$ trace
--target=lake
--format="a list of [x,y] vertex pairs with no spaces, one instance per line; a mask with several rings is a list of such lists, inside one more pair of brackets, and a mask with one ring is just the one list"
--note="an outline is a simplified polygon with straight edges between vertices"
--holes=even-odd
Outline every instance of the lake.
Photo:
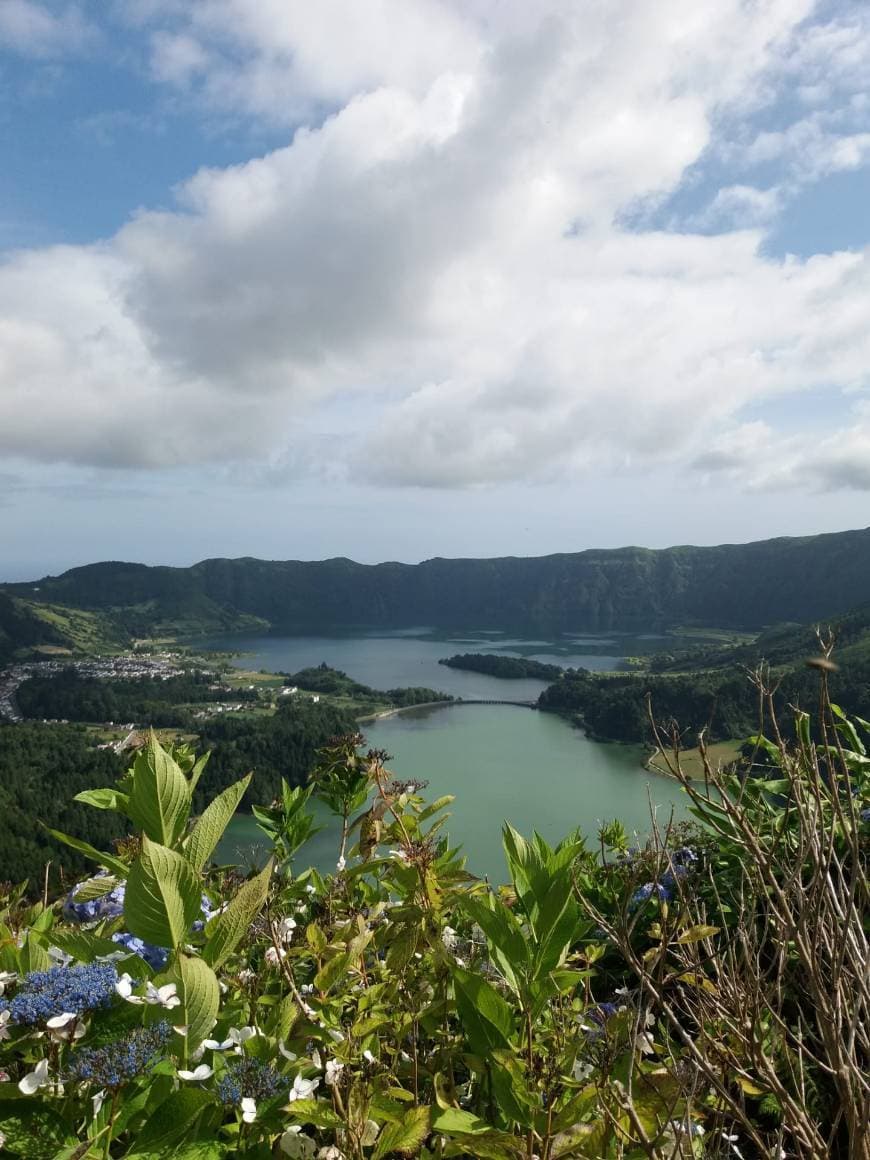
[[651,644],[669,639],[662,637],[626,637],[602,638],[567,636],[554,640],[537,640],[513,637],[500,633],[435,634],[423,628],[389,632],[369,632],[356,634],[280,637],[234,635],[214,638],[204,643],[206,648],[242,653],[231,662],[244,669],[291,672],[323,663],[346,672],[352,678],[375,689],[424,686],[466,698],[536,699],[547,683],[539,680],[506,680],[442,666],[437,661],[455,654],[470,652],[522,656],[552,664],[601,671],[624,667],[624,656],[650,650]]
[[[412,710],[367,724],[364,729],[369,744],[394,756],[388,764],[398,778],[428,779],[427,798],[456,794],[447,830],[453,843],[462,845],[471,871],[501,882],[505,875],[500,829],[505,819],[526,834],[536,829],[551,843],[578,825],[594,843],[598,823],[618,817],[631,831],[649,833],[651,800],[661,825],[671,816],[686,817],[685,797],[677,783],[642,769],[640,748],[594,742],[560,718],[526,708],[500,705],[458,705]],[[426,684],[465,697],[533,699],[544,686],[538,681],[506,681],[438,666],[438,658],[459,651],[498,651],[563,664],[610,670],[624,654],[618,640],[573,639],[546,642],[470,636],[436,639],[420,633],[376,636],[285,638],[224,638],[209,647],[244,649],[249,654],[235,659],[239,667],[291,671],[323,661],[376,688]],[[244,862],[262,857],[259,833],[250,815],[233,820],[218,853],[222,859]],[[332,870],[338,850],[335,826],[324,817],[328,827],[313,838],[302,861]]]

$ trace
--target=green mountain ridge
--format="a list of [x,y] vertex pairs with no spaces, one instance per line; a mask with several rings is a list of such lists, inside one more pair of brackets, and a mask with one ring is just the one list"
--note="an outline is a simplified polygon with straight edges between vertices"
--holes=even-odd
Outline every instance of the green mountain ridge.
[[660,630],[682,625],[759,630],[785,621],[803,624],[865,604],[870,594],[870,528],[798,538],[779,538],[736,546],[596,549],[538,557],[431,559],[415,565],[392,562],[368,565],[341,558],[319,561],[268,561],[251,558],[206,560],[186,568],[119,562],[96,563],[28,583],[6,584],[0,592],[25,601],[36,612],[48,603],[109,616],[114,631],[135,636],[253,629],[290,632],[320,626],[403,628],[423,624],[441,628],[477,627],[556,633]]

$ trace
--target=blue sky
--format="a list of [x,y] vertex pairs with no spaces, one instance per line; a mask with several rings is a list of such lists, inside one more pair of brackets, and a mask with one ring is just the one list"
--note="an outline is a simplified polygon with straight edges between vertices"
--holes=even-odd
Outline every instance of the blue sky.
[[866,5],[795,0],[664,0],[657,5],[461,0],[206,0],[0,1],[0,522],[6,578],[33,576],[102,557],[181,563],[212,555],[415,560],[433,555],[534,554],[622,544],[713,543],[866,525],[870,487],[870,16]]

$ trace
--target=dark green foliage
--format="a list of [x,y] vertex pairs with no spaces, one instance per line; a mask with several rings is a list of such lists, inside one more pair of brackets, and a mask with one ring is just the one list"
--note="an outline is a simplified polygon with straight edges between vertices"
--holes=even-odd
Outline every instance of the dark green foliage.
[[[742,669],[733,664],[726,669],[669,675],[642,674],[620,675],[601,675],[574,669],[540,695],[539,707],[570,718],[598,739],[637,743],[651,740],[646,701],[650,697],[656,722],[676,721],[687,736],[687,743],[694,744],[694,735],[706,728],[708,741],[743,738],[758,730],[758,694]],[[853,705],[857,714],[870,714],[870,656],[843,660],[830,682],[833,699]],[[812,710],[817,698],[817,679],[813,671],[801,663],[782,672],[774,700],[778,711],[785,712],[790,704]]]
[[223,701],[257,701],[256,691],[209,689],[214,677],[203,673],[192,673],[166,679],[147,677],[131,679],[102,679],[82,677],[71,667],[54,676],[31,678],[19,687],[16,698],[23,715],[28,718],[59,719],[93,723],[126,722],[157,727],[189,727],[192,718],[186,707],[196,703]]
[[[870,724],[829,702],[825,667],[817,670],[818,718],[793,714],[794,745],[785,744],[775,720],[755,744],[766,755],[768,778],[711,772],[715,794],[679,776],[698,822],[660,828],[638,848],[618,821],[600,825],[594,844],[575,831],[556,844],[503,827],[508,884],[499,890],[471,877],[442,831],[451,797],[425,802],[418,783],[397,784],[379,752],[357,735],[331,738],[305,791],[282,785],[279,801],[256,817],[274,845],[271,860],[251,878],[210,861],[248,781],[231,786],[199,813],[193,800],[206,764],[188,745],[165,749],[153,735],[114,789],[90,790],[80,796],[137,833],[113,854],[92,849],[95,864],[110,871],[77,885],[75,898],[112,896],[116,909],[109,917],[51,900],[28,903],[20,890],[0,886],[0,980],[9,1009],[0,1023],[0,1147],[12,1157],[210,1160],[448,1158],[579,1160],[728,1160],[735,1156],[867,1160],[870,1056],[866,871],[870,837]],[[314,828],[305,806],[313,796],[342,822],[336,874],[306,870],[302,846]],[[155,978],[142,940],[165,950]],[[122,945],[133,953],[116,965],[104,958]]]
[[[122,761],[110,751],[94,749],[93,736],[78,726],[0,725],[0,815],[3,835],[0,844],[0,880],[30,879],[32,889],[41,890],[46,863],[53,859],[55,869],[62,850],[62,865],[66,871],[76,873],[86,868],[86,859],[59,845],[42,826],[65,829],[101,847],[107,846],[121,833],[117,818],[71,800],[81,789],[114,785],[122,768]],[[56,870],[51,879],[56,884]]]
[[561,666],[540,662],[529,658],[509,656],[500,654],[467,653],[459,654],[440,660],[438,664],[457,669],[477,672],[504,679],[514,679],[531,678],[557,682],[564,671]]
[[43,644],[64,644],[63,639],[52,627],[44,622],[29,609],[25,602],[0,592],[0,665],[13,657],[17,650]]
[[380,691],[358,682],[347,676],[343,671],[332,668],[324,664],[306,668],[288,677],[285,684],[297,686],[307,691],[351,698],[358,701],[388,702],[398,707],[403,707],[432,702],[453,700],[453,696],[425,687],[400,688]]
[[294,787],[303,784],[314,764],[315,754],[331,737],[353,732],[357,726],[351,713],[325,703],[315,704],[300,701],[282,705],[271,717],[222,717],[210,719],[203,724],[201,734],[203,747],[213,751],[197,789],[198,799],[206,800],[253,769],[254,777],[243,802],[265,804],[280,796],[282,778]]
[[548,632],[631,630],[644,632],[681,624],[758,628],[785,621],[806,622],[854,607],[866,600],[870,575],[870,529],[833,534],[713,547],[678,547],[655,551],[635,547],[528,558],[430,560],[414,566],[391,562],[368,567],[343,558],[317,562],[214,559],[183,569],[119,563],[95,564],[42,580],[38,585],[7,585],[8,593],[95,610],[112,610],[130,633],[144,633],[166,623],[194,632],[243,626],[245,618],[260,617],[277,630],[311,630],[317,625],[348,625],[530,628]]

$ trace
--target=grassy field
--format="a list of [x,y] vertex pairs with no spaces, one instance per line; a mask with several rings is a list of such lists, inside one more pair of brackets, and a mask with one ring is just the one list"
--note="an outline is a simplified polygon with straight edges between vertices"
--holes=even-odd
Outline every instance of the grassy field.
[[113,635],[105,620],[97,613],[57,605],[28,602],[28,607],[35,615],[55,629],[69,642],[70,648],[78,652],[91,654],[120,652],[120,643]]
[[[708,758],[713,769],[728,765],[739,756],[742,741],[730,740],[710,744],[707,748]],[[680,767],[687,776],[694,780],[702,780],[704,776],[704,769],[700,751],[696,748],[683,750],[680,754]],[[661,754],[655,754],[647,763],[648,767],[660,772],[668,773],[668,768]]]

